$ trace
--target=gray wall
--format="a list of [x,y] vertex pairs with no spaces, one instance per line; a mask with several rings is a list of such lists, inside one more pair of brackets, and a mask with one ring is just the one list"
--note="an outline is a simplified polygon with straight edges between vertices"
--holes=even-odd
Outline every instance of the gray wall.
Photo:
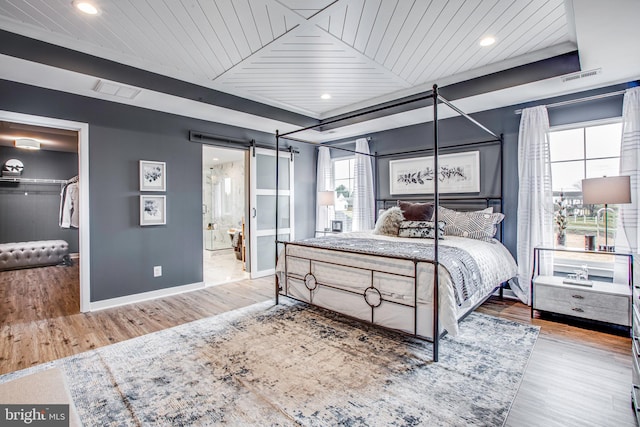
[[[61,239],[68,242],[71,253],[78,253],[78,229],[64,229],[59,226],[60,198],[61,184],[24,184],[0,182],[0,243],[42,240],[54,240]],[[25,150],[12,147],[0,146],[0,166],[10,159],[17,159],[23,162],[25,168],[21,176],[25,178],[37,178],[61,180],[66,180],[78,175],[78,154],[74,153],[42,150]]]
[[[7,81],[0,80],[0,109],[9,111],[89,123],[89,154],[91,230],[90,234],[91,302],[193,283],[202,281],[202,158],[202,145],[188,141],[188,131],[193,130],[240,139],[272,144],[274,135],[84,97]],[[167,161],[167,226],[139,227],[138,161],[142,160]],[[313,196],[315,192],[315,153],[312,147],[300,146],[296,161],[296,237],[312,236],[314,228]],[[163,265],[163,277],[153,278],[153,265]]]
[[[515,114],[515,110],[536,105],[546,105],[557,102],[621,90],[634,84],[623,84],[610,87],[565,96],[475,113],[471,116],[498,135],[504,134],[503,162],[504,178],[503,198],[505,218],[504,223],[504,244],[515,256],[517,239],[518,171],[518,135],[520,115]],[[364,135],[371,137],[370,150],[382,154],[433,147],[433,123],[428,123]],[[622,116],[622,95],[582,103],[548,109],[551,126],[617,117]],[[439,132],[440,146],[445,147],[468,142],[490,139],[492,137],[462,117],[455,117],[439,121]],[[499,177],[494,148],[481,148],[481,196],[490,196],[495,192],[499,193]],[[388,158],[378,159],[379,172],[377,198],[391,198],[389,193]],[[347,140],[333,141],[345,148],[354,149],[353,144],[343,144]],[[402,158],[417,157],[425,154],[404,155]],[[340,156],[346,154],[336,151],[333,155]],[[352,137],[349,141],[354,141],[359,137]],[[441,94],[446,97],[446,92]]]

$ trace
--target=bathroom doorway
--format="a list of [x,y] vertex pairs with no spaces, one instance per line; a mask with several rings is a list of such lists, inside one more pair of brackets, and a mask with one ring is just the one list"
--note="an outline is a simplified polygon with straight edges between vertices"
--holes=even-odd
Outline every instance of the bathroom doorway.
[[246,234],[249,225],[245,223],[246,201],[246,151],[220,148],[203,144],[203,204],[202,209],[203,223],[203,278],[206,287],[249,278],[247,270]]

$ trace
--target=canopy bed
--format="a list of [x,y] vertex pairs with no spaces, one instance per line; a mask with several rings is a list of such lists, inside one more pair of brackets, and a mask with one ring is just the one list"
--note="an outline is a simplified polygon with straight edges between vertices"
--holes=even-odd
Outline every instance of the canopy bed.
[[[276,241],[277,257],[275,299],[283,296],[334,311],[353,318],[415,337],[433,344],[433,360],[437,362],[439,339],[448,332],[456,335],[461,320],[517,274],[517,267],[509,251],[501,244],[502,198],[502,139],[439,95],[435,84],[430,94],[408,102],[431,99],[433,103],[433,145],[424,149],[384,154],[367,154],[374,159],[376,181],[381,162],[389,158],[390,187],[399,182],[405,186],[395,190],[403,201],[389,198],[376,198],[377,208],[382,210],[373,232],[343,233],[295,241]],[[466,155],[466,164],[479,176],[478,152],[469,150],[491,145],[498,152],[499,194],[481,194],[478,183],[465,182],[459,195],[446,186],[448,176],[439,165],[446,156],[455,159]],[[439,146],[438,123],[438,103],[443,103],[495,138],[488,141],[467,142],[444,148]],[[280,150],[280,138],[305,143],[310,142],[290,137],[295,133],[321,126],[317,125],[284,134],[276,133],[276,149]],[[325,125],[401,105],[403,102],[321,123]],[[428,181],[428,203],[411,185],[424,185]],[[432,170],[426,158],[406,159],[417,154],[432,154]],[[279,186],[277,182],[279,164],[276,159],[276,199]],[[464,170],[452,167],[447,170],[451,175]],[[374,187],[377,194],[381,185],[375,181]],[[330,147],[355,152],[340,147]]]

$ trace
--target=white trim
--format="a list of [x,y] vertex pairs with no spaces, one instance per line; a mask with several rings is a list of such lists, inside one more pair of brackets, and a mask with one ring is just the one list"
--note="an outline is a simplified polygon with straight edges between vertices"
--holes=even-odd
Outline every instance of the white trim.
[[115,298],[93,302],[90,303],[90,311],[95,311],[107,309],[135,303],[138,303],[164,297],[190,292],[197,290],[203,289],[206,287],[204,282],[198,282],[190,284],[167,288]]
[[81,262],[80,267],[80,312],[90,311],[90,224],[89,199],[90,195],[89,188],[89,124],[85,123],[12,112],[0,110],[0,120],[5,121],[77,131],[78,135],[78,143],[80,204],[79,227],[79,245]]
[[615,117],[603,119],[599,119],[590,121],[570,123],[561,125],[553,126],[549,128],[549,133],[554,132],[581,128],[592,127],[610,124],[618,123],[622,123],[622,116],[618,117]]

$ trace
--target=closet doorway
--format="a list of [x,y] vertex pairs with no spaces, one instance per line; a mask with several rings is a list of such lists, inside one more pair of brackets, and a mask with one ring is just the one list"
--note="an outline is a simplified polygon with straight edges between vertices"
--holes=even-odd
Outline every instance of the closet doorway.
[[249,278],[247,270],[247,256],[245,239],[248,231],[248,225],[245,221],[246,203],[246,171],[247,151],[222,148],[203,145],[203,163],[202,168],[203,186],[202,224],[203,234],[203,279],[206,287]]
[[[3,169],[0,179],[0,243],[21,250],[24,245],[30,257],[12,259],[4,265],[0,273],[3,281],[3,301],[13,301],[12,316],[21,321],[63,316],[89,310],[88,265],[80,266],[80,259],[88,259],[88,233],[81,232],[82,225],[88,226],[88,211],[81,214],[80,198],[86,190],[82,188],[80,175],[88,175],[81,155],[88,152],[88,128],[86,124],[4,111],[0,111],[0,158]],[[29,242],[47,242],[38,246]],[[32,149],[20,148],[24,144]],[[49,251],[48,255],[35,255]],[[37,247],[51,248],[43,251]],[[66,198],[66,205],[62,199],[63,194]]]

